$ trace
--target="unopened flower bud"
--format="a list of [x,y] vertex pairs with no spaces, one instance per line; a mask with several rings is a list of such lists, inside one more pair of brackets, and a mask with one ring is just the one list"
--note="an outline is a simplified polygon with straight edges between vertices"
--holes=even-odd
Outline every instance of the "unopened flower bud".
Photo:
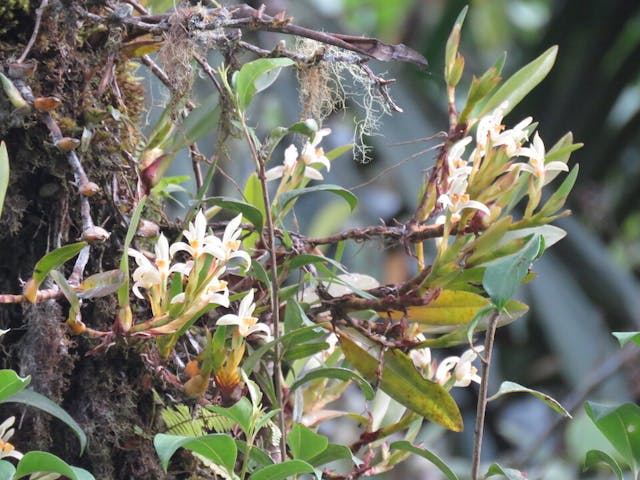
[[83,231],[82,235],[82,239],[88,242],[93,243],[101,243],[105,241],[110,237],[110,233],[103,228],[98,226],[92,226]]
[[205,393],[210,381],[208,376],[204,378],[201,374],[197,374],[185,383],[183,388],[186,395],[193,398],[201,397]]
[[184,369],[184,375],[190,378],[192,378],[200,374],[200,369],[198,365],[198,361],[194,359],[194,360],[189,361],[186,365]]
[[73,335],[79,335],[85,332],[87,329],[86,325],[81,321],[79,320],[72,321],[68,320],[67,325]]
[[160,234],[160,229],[158,225],[151,221],[145,219],[141,219],[138,226],[137,233],[136,231],[137,236],[144,238],[151,238],[156,237]]
[[69,152],[76,149],[80,145],[81,141],[75,138],[67,137],[63,137],[55,142],[56,147],[63,152]]
[[86,182],[79,185],[79,193],[84,196],[89,197],[93,196],[94,195],[100,191],[100,188],[96,183],[89,181]]
[[51,95],[50,97],[41,97],[34,99],[34,107],[38,110],[44,112],[49,112],[57,108],[62,103],[60,99]]

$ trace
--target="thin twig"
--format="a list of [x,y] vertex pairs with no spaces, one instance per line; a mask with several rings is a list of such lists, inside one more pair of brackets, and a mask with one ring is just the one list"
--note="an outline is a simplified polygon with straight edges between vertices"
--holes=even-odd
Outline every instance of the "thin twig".
[[471,480],[478,480],[481,457],[481,451],[486,411],[489,374],[494,343],[498,320],[498,313],[494,310],[489,321],[489,326],[486,333],[484,356],[481,356],[482,364],[482,372],[477,404],[476,420],[474,434],[474,445],[471,470]]
[[279,340],[280,335],[279,296],[278,275],[278,262],[277,258],[275,229],[272,216],[270,199],[265,172],[265,162],[260,158],[252,137],[249,132],[244,118],[241,118],[242,128],[258,171],[258,176],[261,183],[267,228],[268,241],[266,245],[269,252],[273,279],[271,286],[271,308],[275,346],[274,350],[274,360],[273,377],[277,406],[280,410],[278,415],[279,425],[282,435],[280,446],[282,459],[286,459],[285,411],[283,403],[281,355],[282,350]]
[[42,18],[45,9],[48,5],[48,0],[42,0],[42,1],[38,9],[36,9],[36,17],[34,29],[26,47],[22,54],[17,61],[17,63],[23,63],[27,57],[30,51],[34,44],[39,32]]
[[203,184],[203,180],[201,168],[201,164],[204,159],[204,156],[199,150],[195,142],[189,146],[189,152],[192,163],[192,168],[194,173],[196,186],[197,190],[201,188]]
[[[325,44],[334,46],[382,61],[399,61],[410,62],[422,67],[426,67],[427,61],[422,55],[402,44],[390,45],[373,38],[351,36],[315,30],[291,24],[291,18],[285,18],[283,14],[272,17],[246,4],[241,4],[231,7],[213,8],[197,14],[202,16],[202,22],[191,21],[190,28],[196,28],[203,31],[225,28],[271,31],[308,38]],[[167,32],[171,27],[171,20],[175,13],[118,17],[118,21],[133,28],[153,33]],[[78,14],[85,19],[104,24],[112,23],[114,19],[94,14],[81,8],[77,7]],[[190,21],[195,14],[188,17]]]
[[[351,187],[349,187],[349,190],[354,190],[362,188],[367,186],[371,184],[380,178],[387,176],[389,172],[401,166],[408,161],[412,160],[421,156],[427,153],[441,148],[445,144],[441,143],[410,155],[391,166],[385,169],[367,181]],[[415,143],[415,140],[410,142],[403,142],[392,145],[402,145],[406,143]]]
[[[411,242],[416,242],[428,239],[443,237],[443,225],[439,224],[428,225],[407,223],[396,226],[374,226],[350,229],[330,236],[325,237],[307,238],[299,237],[303,243],[313,246],[328,244],[334,244],[344,240],[352,240],[357,242],[370,240],[374,238],[379,238],[387,240],[397,240],[402,239]],[[459,233],[454,228],[451,233]]]

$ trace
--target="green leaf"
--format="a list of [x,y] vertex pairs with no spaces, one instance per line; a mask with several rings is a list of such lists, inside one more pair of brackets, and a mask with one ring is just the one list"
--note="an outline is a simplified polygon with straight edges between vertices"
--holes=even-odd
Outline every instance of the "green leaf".
[[320,324],[315,324],[295,330],[261,346],[249,355],[244,361],[242,365],[243,370],[248,373],[252,372],[257,363],[266,353],[274,348],[277,343],[282,343],[286,348],[290,346],[314,340],[326,336],[327,332]]
[[287,333],[294,331],[299,328],[313,324],[304,311],[298,301],[291,297],[287,302],[285,310],[284,321],[284,331]]
[[495,64],[491,67],[479,78],[473,77],[467,96],[466,102],[464,107],[458,118],[458,123],[466,123],[469,117],[476,106],[481,101],[498,85],[501,80],[500,75],[506,59],[506,51],[502,56],[497,60]]
[[16,471],[15,467],[9,462],[4,460],[0,460],[0,479],[5,480],[9,480],[13,479]]
[[196,108],[192,110],[184,120],[182,128],[178,128],[174,136],[174,141],[171,149],[176,152],[192,144],[215,131],[215,127],[218,123],[220,112],[219,102],[217,94],[211,94]]
[[621,468],[616,460],[608,454],[600,450],[591,450],[586,453],[583,471],[585,471],[592,468],[598,464],[603,463],[607,464],[615,475],[617,480],[623,480],[623,473]]
[[313,119],[308,119],[303,121],[295,123],[288,128],[284,130],[283,134],[290,133],[297,133],[308,137],[311,142],[313,140],[319,128],[317,122]]
[[531,220],[543,219],[557,213],[564,205],[568,196],[574,185],[579,171],[579,166],[577,163],[564,180],[556,192],[554,192],[545,204],[534,216]]
[[247,436],[251,435],[251,423],[253,408],[251,402],[248,398],[244,397],[230,407],[226,408],[215,405],[209,405],[205,407],[208,410],[224,416],[232,420],[239,425]]
[[591,402],[585,402],[585,409],[589,417],[619,453],[622,457],[631,467],[634,472],[638,472],[640,468],[640,408],[637,404],[627,403],[616,406],[608,406]]
[[69,303],[70,307],[68,317],[74,323],[80,313],[80,301],[78,296],[71,286],[70,286],[63,274],[56,270],[52,270],[50,274],[52,278],[58,286]]
[[312,473],[315,469],[308,463],[298,459],[294,460],[291,460],[265,467],[255,472],[251,475],[250,480],[284,480],[293,476],[305,473]]
[[[447,390],[437,383],[425,379],[416,369],[410,358],[405,354],[395,349],[386,349],[381,357],[380,345],[354,331],[349,332],[339,331],[339,340],[346,358],[365,378],[372,382],[380,381],[380,386],[385,393],[414,412],[453,431],[461,431],[463,427],[461,415],[457,405]],[[379,379],[380,362],[382,362],[381,374]]]
[[326,158],[331,161],[347,152],[352,151],[353,147],[353,144],[347,144],[335,148],[325,154]]
[[537,58],[522,68],[507,80],[503,84],[486,103],[478,115],[479,118],[490,112],[506,101],[508,104],[504,111],[505,116],[532,90],[545,78],[553,66],[557,55],[558,47],[554,46],[547,50]]
[[270,288],[271,283],[270,280],[269,275],[263,265],[254,259],[251,259],[251,265],[247,272],[247,275],[256,279],[263,283],[265,287]]
[[233,82],[238,101],[238,105],[241,110],[246,110],[250,104],[255,94],[267,88],[276,80],[281,68],[294,64],[293,60],[286,58],[263,58],[244,64],[242,68],[234,75]]
[[[570,157],[572,152],[584,147],[582,143],[573,144],[573,136],[572,132],[568,132],[556,142],[545,154],[545,162],[546,164],[552,161],[559,161],[566,164]],[[545,181],[547,183],[551,182],[561,171],[551,171],[546,174]]]
[[290,269],[294,270],[303,266],[311,264],[317,264],[328,263],[346,274],[347,272],[342,265],[331,258],[319,255],[307,254],[301,254],[293,257],[284,264]]
[[54,402],[45,396],[32,390],[23,390],[17,392],[11,396],[0,401],[0,403],[8,403],[12,402],[24,404],[44,411],[66,424],[74,433],[77,436],[80,443],[80,454],[82,455],[87,445],[87,436],[77,422],[62,408]]
[[190,176],[164,176],[157,181],[157,182],[150,191],[151,195],[158,195],[174,201],[179,204],[182,204],[177,201],[175,197],[171,195],[171,193],[178,192],[187,192],[186,188],[179,185],[189,180]]
[[556,400],[550,396],[536,390],[530,389],[514,382],[504,381],[500,386],[499,390],[486,401],[492,401],[502,396],[513,393],[528,393],[538,398],[546,403],[550,407],[558,413],[568,418],[572,418],[570,413]]
[[505,477],[509,480],[528,480],[527,476],[518,470],[509,468],[505,468],[494,462],[489,468],[484,478],[488,478],[492,476],[499,475]]
[[10,165],[6,145],[3,140],[0,144],[0,216],[1,218],[6,193],[8,186],[10,174]]
[[356,372],[352,370],[338,367],[326,368],[321,367],[306,372],[303,377],[296,380],[290,387],[290,392],[292,392],[307,382],[321,378],[333,378],[345,381],[350,381],[355,380],[360,387],[367,401],[368,400],[372,400],[375,394],[374,390],[366,380]]
[[19,376],[14,370],[4,369],[0,371],[0,402],[1,402],[27,387],[31,380],[30,376],[23,378]]
[[256,173],[254,171],[248,178],[243,192],[243,196],[249,204],[253,206],[260,211],[262,218],[266,218],[264,207],[264,202],[262,185]]
[[[424,325],[443,326],[467,324],[479,311],[489,305],[489,301],[485,298],[477,294],[465,291],[443,290],[436,298],[427,305],[415,306],[406,307],[406,318],[411,322],[415,322]],[[405,312],[398,311],[394,310],[389,312],[390,319],[399,319],[405,316]]]
[[92,275],[88,277],[77,287],[75,291],[78,297],[82,299],[103,297],[111,294],[117,291],[124,281],[124,273],[119,269],[117,270],[112,270]]
[[206,204],[211,204],[240,213],[254,226],[257,232],[261,232],[263,227],[264,220],[261,211],[253,205],[242,201],[227,197],[214,197],[206,199]]
[[90,473],[83,469],[71,466],[58,457],[47,452],[36,451],[32,451],[25,454],[18,464],[16,469],[15,480],[37,472],[44,472],[59,473],[72,480],[96,480]]
[[329,443],[325,449],[320,453],[307,460],[312,466],[317,467],[338,460],[343,460],[348,459],[356,463],[356,460],[347,446]]
[[613,332],[612,335],[617,338],[621,346],[623,346],[630,342],[640,345],[640,332]]
[[130,245],[137,230],[138,223],[147,198],[145,195],[139,201],[131,217],[123,247],[123,254],[120,262],[119,269],[124,273],[124,279],[123,283],[118,290],[118,302],[121,307],[129,305],[129,287],[130,289],[129,275],[128,250]]
[[[250,460],[254,462],[259,468],[262,468],[273,464],[274,462],[266,452],[260,448],[253,445],[250,449],[249,456]],[[235,440],[238,450],[242,455],[246,455],[247,445],[245,441],[239,440]]]
[[460,39],[462,26],[468,10],[468,6],[465,6],[459,14],[453,26],[447,41],[445,51],[445,79],[449,85],[453,85],[452,78],[453,72],[455,69],[456,60],[458,56],[458,50]]
[[422,457],[434,464],[445,476],[449,480],[458,480],[457,476],[445,462],[441,458],[431,451],[414,446],[409,441],[404,440],[393,442],[390,446],[390,450],[399,450],[413,453]]
[[353,193],[337,185],[325,184],[317,185],[300,189],[296,189],[284,192],[278,198],[278,202],[282,210],[292,201],[302,195],[317,192],[329,192],[337,195],[343,198],[349,205],[352,211],[357,205],[358,199]]
[[235,442],[229,435],[223,434],[211,434],[199,437],[180,436],[163,434],[157,434],[154,438],[154,445],[160,459],[163,468],[166,473],[168,465],[170,459],[179,448],[185,448],[201,455],[210,460],[217,465],[225,469],[231,475],[233,472],[237,456],[237,448]]
[[33,276],[26,284],[23,291],[24,295],[31,303],[35,303],[38,289],[51,270],[56,269],[75,256],[88,244],[83,241],[66,245],[50,252],[40,259],[35,266]]
[[313,343],[307,343],[299,345],[292,345],[286,349],[283,355],[283,359],[288,362],[290,362],[298,359],[307,358],[312,356],[329,348],[329,344],[325,342],[315,342]]
[[323,452],[327,447],[329,443],[327,436],[320,435],[303,425],[295,423],[286,439],[291,451],[293,458],[306,461]]
[[530,266],[533,261],[539,254],[541,243],[540,236],[536,235],[520,252],[496,261],[487,267],[483,276],[483,287],[500,311],[513,296],[520,284],[527,274]]

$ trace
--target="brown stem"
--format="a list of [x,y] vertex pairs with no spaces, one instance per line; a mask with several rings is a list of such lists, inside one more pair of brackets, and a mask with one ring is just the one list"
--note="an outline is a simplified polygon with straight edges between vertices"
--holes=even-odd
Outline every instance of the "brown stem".
[[48,0],[42,0],[42,1],[38,9],[36,9],[36,17],[34,29],[26,47],[22,54],[17,61],[17,63],[23,63],[27,57],[30,51],[34,44],[40,29],[41,22],[43,14],[45,9],[48,5]]
[[285,411],[283,403],[282,372],[281,358],[282,354],[281,344],[277,341],[280,336],[280,328],[279,305],[278,267],[275,230],[273,222],[270,199],[265,172],[265,162],[260,158],[252,137],[249,132],[244,118],[241,119],[243,130],[258,171],[258,176],[261,183],[267,228],[268,241],[266,246],[270,256],[271,267],[273,274],[273,281],[271,285],[271,307],[275,345],[274,350],[274,360],[273,377],[277,406],[280,410],[278,415],[279,425],[282,435],[280,446],[282,459],[286,459],[286,436]]
[[474,433],[474,446],[472,459],[471,480],[477,480],[480,478],[479,473],[482,443],[484,428],[484,423],[486,412],[488,385],[490,366],[496,331],[498,320],[498,313],[494,311],[491,316],[486,334],[484,356],[481,356],[482,368],[481,380],[478,397],[475,428]]

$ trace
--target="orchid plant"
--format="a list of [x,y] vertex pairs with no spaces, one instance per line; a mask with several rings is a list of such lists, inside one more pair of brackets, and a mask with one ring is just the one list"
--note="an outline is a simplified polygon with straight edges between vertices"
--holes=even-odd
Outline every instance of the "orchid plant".
[[[164,468],[178,448],[188,448],[215,475],[230,479],[277,479],[310,473],[318,477],[354,479],[391,470],[413,452],[432,460],[434,454],[414,443],[424,422],[433,422],[455,432],[463,430],[463,418],[451,388],[479,388],[471,478],[480,479],[480,455],[492,349],[497,329],[521,317],[529,307],[513,299],[517,286],[533,277],[529,267],[563,232],[547,225],[567,213],[562,209],[578,172],[568,169],[569,154],[578,147],[569,135],[547,150],[530,116],[507,128],[505,117],[548,72],[558,50],[553,47],[500,86],[501,63],[472,79],[464,105],[458,105],[456,92],[465,65],[458,48],[464,11],[457,21],[447,43],[445,74],[450,113],[448,133],[417,196],[414,214],[403,223],[348,230],[323,238],[311,238],[288,227],[297,197],[320,191],[334,193],[354,208],[358,198],[344,187],[326,184],[323,173],[348,146],[325,153],[320,145],[332,130],[320,127],[321,119],[307,119],[261,137],[250,121],[249,106],[261,88],[256,79],[294,65],[301,57],[292,53],[276,59],[279,49],[230,73],[229,67],[209,68],[236,133],[246,144],[255,168],[242,189],[242,199],[206,198],[202,187],[181,240],[171,243],[164,233],[157,234],[152,253],[130,246],[144,203],[142,199],[132,216],[120,269],[74,284],[58,272],[51,275],[70,304],[68,323],[73,333],[101,339],[103,349],[125,338],[156,339],[151,362],[164,381],[218,416],[214,434],[180,435],[170,430],[181,422],[167,422],[167,433],[157,434],[154,443]],[[368,276],[350,272],[340,262],[343,240],[366,241],[380,237],[403,246],[415,275],[387,286]],[[81,320],[81,301],[117,291],[120,303],[112,331],[102,332],[85,327]],[[334,444],[316,429],[327,420],[356,418],[361,427],[356,440],[349,445]],[[359,386],[365,406],[356,412],[326,406],[340,397],[351,383]],[[171,130],[160,125],[140,156],[160,159],[169,154],[157,145],[171,145]],[[11,422],[0,425],[0,454],[11,455]],[[284,148],[282,165],[266,167],[279,159],[277,146],[291,133],[303,139]],[[58,267],[87,245],[79,244],[45,264]],[[27,299],[44,297],[37,289],[44,279],[33,277]],[[223,209],[232,212],[231,220],[211,222]],[[560,172],[570,172],[555,189],[551,183]],[[324,245],[335,245],[335,258],[318,248]],[[332,471],[334,460],[343,460],[345,472]],[[435,462],[449,478],[458,478],[440,462]],[[402,435],[402,441],[388,443],[391,435]],[[129,273],[128,258],[135,260],[136,268]],[[551,191],[543,205],[543,189]],[[462,353],[448,350],[462,346]],[[211,167],[209,182],[217,170]]]

